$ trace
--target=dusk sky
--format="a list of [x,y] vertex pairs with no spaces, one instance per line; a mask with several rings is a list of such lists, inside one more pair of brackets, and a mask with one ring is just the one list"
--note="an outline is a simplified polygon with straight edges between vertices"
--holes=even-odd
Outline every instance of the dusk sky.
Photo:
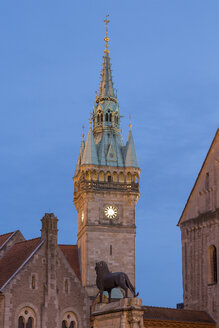
[[83,124],[87,136],[90,114],[99,84],[104,46],[105,27],[103,21],[107,12],[110,16],[109,33],[110,40],[109,45],[114,85],[117,90],[122,118],[122,135],[125,143],[128,135],[129,113],[132,118],[132,130],[141,171],[140,187],[141,195],[136,210],[136,286],[145,305],[174,307],[183,300],[180,229],[176,226],[192,187],[218,127],[219,97],[219,0],[213,0],[83,0],[79,1],[73,0],[1,0],[0,5],[0,148],[0,203],[1,217],[0,234],[19,229],[27,239],[34,238],[40,235],[41,219],[45,212],[53,212],[58,217],[59,243],[75,244],[77,239],[77,214],[73,204],[73,185],[72,180],[79,152]]

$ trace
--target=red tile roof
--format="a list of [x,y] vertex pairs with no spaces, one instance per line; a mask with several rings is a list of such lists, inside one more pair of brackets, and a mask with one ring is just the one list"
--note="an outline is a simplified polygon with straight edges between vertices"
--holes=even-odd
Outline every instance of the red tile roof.
[[79,279],[80,281],[81,279],[80,269],[78,253],[78,249],[77,245],[59,245],[60,248],[64,254],[70,265]]
[[13,275],[24,263],[28,258],[40,244],[42,242],[41,238],[35,238],[35,239],[19,242],[13,245],[6,254],[6,255],[1,258],[0,261],[0,288],[4,287],[3,286]]
[[16,232],[11,232],[9,233],[5,233],[7,234],[0,235],[0,249],[4,243]]
[[210,323],[214,324],[214,322],[212,318],[205,312],[204,311],[188,310],[181,309],[165,308],[160,307],[144,306],[144,319],[168,320],[176,321],[195,322]]

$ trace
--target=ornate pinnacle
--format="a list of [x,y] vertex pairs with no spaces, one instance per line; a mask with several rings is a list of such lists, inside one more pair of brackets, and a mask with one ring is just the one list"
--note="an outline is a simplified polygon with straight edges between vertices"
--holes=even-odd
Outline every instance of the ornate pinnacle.
[[108,23],[110,22],[108,18],[109,16],[107,13],[106,18],[104,21],[106,25],[106,35],[104,39],[105,43],[106,41],[105,45],[105,49],[104,52],[107,53],[109,53],[108,47],[108,43],[110,39],[109,40],[108,33]]

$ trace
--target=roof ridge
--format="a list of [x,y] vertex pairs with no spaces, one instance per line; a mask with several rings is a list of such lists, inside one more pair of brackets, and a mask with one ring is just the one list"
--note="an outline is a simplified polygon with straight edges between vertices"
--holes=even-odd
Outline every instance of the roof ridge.
[[58,246],[77,246],[77,244],[58,244]]
[[32,241],[37,239],[41,239],[41,237],[36,237],[34,238],[25,240],[21,241],[20,241],[14,244],[18,244]]
[[0,235],[0,237],[11,234],[13,234],[18,231],[20,230],[14,230],[14,231],[6,233]]
[[206,311],[202,310],[184,309],[186,308],[182,309],[168,307],[152,306],[148,305],[144,305],[143,308],[151,308],[164,309],[168,309],[177,311],[182,310],[180,311],[194,312],[192,313],[197,312],[204,312],[208,314]]

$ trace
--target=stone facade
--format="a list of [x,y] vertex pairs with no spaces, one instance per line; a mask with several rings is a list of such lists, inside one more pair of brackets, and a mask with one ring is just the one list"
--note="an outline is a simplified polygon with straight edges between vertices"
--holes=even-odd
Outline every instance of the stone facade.
[[94,319],[92,325],[93,328],[110,328],[114,327],[119,328],[143,328],[144,326],[143,315],[144,311],[142,305],[141,299],[137,298],[125,298],[127,299],[122,299],[116,302],[108,304],[97,304],[92,315]]
[[72,317],[76,327],[88,327],[89,321],[89,301],[87,295],[78,278],[61,250],[57,244],[57,220],[52,214],[46,214],[42,220],[42,234],[40,242],[35,252],[23,266],[1,291],[0,298],[0,315],[1,328],[11,328],[18,327],[18,321],[20,316],[24,317],[30,315],[33,319],[34,323],[33,328],[44,328],[51,327],[58,328],[62,327],[62,322],[67,314]]
[[219,324],[219,286],[218,279],[219,223],[219,132],[217,132],[188,200],[179,223],[181,231],[182,247],[183,275],[183,281],[184,303],[185,308],[201,310],[206,310]]

